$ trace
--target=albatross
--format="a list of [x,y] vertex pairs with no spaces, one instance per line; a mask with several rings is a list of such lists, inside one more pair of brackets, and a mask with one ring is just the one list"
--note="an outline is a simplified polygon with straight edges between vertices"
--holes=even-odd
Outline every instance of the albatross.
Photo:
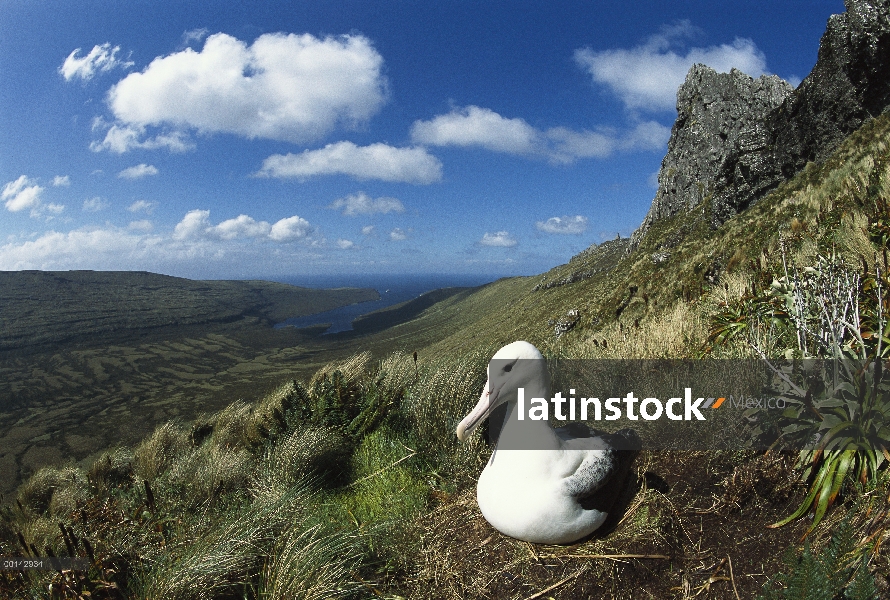
[[488,364],[488,378],[477,405],[458,425],[456,435],[463,442],[499,406],[506,404],[506,414],[489,461],[479,477],[477,488],[477,500],[482,514],[491,525],[505,535],[531,543],[566,544],[583,539],[603,525],[622,488],[632,462],[640,448],[640,439],[633,430],[622,430],[614,434],[599,433],[578,422],[555,429],[545,420],[519,419],[518,389],[523,388],[525,398],[550,398],[550,379],[544,358],[532,344],[518,340],[500,349]]

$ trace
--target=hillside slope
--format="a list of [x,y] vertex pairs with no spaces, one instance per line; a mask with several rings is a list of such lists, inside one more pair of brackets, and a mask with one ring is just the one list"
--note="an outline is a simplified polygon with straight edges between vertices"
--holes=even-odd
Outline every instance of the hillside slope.
[[490,349],[523,338],[550,352],[580,352],[586,356],[692,356],[701,353],[707,337],[707,318],[727,297],[741,295],[763,277],[770,278],[782,268],[782,247],[788,263],[806,264],[818,254],[836,249],[853,265],[874,265],[877,248],[870,240],[870,229],[886,209],[882,202],[890,197],[890,115],[884,115],[865,124],[820,165],[810,163],[802,173],[784,183],[750,209],[712,229],[708,205],[701,205],[653,225],[637,249],[628,253],[628,240],[617,240],[589,248],[568,262],[536,277],[507,278],[450,297],[427,308],[415,318],[364,338],[369,348],[386,339],[388,348],[410,351],[429,343],[431,353],[459,352],[482,346]]
[[331,290],[311,289],[264,281],[196,281],[144,272],[44,271],[0,272],[0,352],[75,341],[80,345],[94,345],[131,339],[152,331],[196,325],[230,323],[246,317],[254,317],[271,324],[292,317],[313,314],[345,305],[380,298],[375,290],[346,288]]

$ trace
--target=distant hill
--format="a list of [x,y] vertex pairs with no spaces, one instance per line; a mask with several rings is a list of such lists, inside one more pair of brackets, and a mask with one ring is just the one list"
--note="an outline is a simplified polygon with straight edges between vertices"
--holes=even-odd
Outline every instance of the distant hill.
[[373,289],[346,288],[326,290],[305,288],[265,281],[196,281],[145,272],[45,271],[0,272],[0,351],[35,349],[41,346],[68,343],[91,345],[131,340],[166,329],[190,326],[229,323],[251,317],[270,324],[289,318],[313,314],[353,303],[379,299],[379,294]]

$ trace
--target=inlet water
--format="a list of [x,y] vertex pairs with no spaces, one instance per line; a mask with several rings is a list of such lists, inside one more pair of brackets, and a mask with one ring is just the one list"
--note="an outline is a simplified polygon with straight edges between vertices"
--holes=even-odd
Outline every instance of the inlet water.
[[473,275],[407,275],[395,276],[389,275],[371,276],[316,276],[278,280],[279,282],[303,287],[322,288],[355,287],[376,289],[380,295],[380,299],[346,306],[316,314],[288,319],[275,325],[276,328],[288,326],[302,328],[325,323],[332,324],[323,334],[331,334],[352,330],[352,322],[360,316],[419,297],[424,293],[437,289],[448,287],[476,287],[495,280],[499,276]]

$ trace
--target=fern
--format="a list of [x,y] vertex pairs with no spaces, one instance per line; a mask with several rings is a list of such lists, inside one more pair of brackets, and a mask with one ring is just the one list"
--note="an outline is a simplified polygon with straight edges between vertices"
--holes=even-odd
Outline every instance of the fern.
[[282,403],[284,418],[290,429],[308,425],[336,430],[354,441],[358,441],[371,432],[379,425],[401,398],[402,390],[388,390],[384,384],[385,373],[381,371],[376,377],[360,380],[349,379],[340,369],[325,373],[312,381],[308,390],[296,381],[292,383],[291,389]]
[[809,540],[805,544],[802,554],[798,557],[790,550],[784,561],[787,572],[778,574],[775,581],[783,586],[779,589],[770,588],[768,584],[764,586],[764,594],[757,597],[762,600],[872,600],[878,597],[874,579],[868,568],[868,554],[858,557],[854,537],[854,531],[849,516],[838,524],[830,542],[821,555],[814,555],[811,550]]

